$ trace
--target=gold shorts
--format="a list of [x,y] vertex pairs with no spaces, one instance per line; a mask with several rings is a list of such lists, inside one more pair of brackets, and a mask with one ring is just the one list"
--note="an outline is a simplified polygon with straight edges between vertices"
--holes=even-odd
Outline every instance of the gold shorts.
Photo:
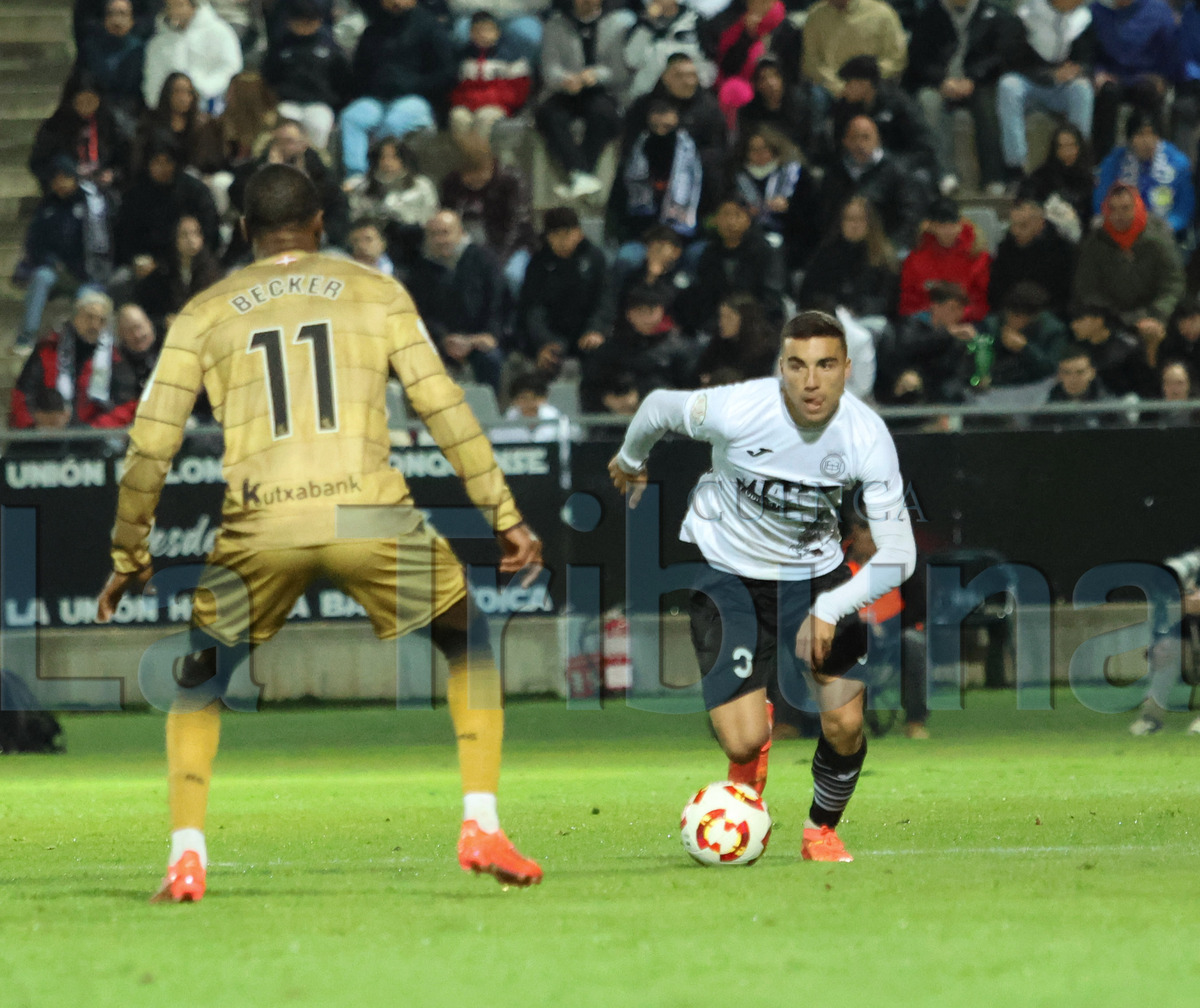
[[315,546],[275,549],[255,549],[253,536],[219,534],[194,598],[192,621],[226,645],[247,641],[256,644],[268,641],[281,629],[298,598],[315,579],[326,577],[360,604],[369,616],[376,636],[386,641],[426,625],[465,596],[466,588],[462,567],[448,543],[422,522],[398,538],[346,539]]

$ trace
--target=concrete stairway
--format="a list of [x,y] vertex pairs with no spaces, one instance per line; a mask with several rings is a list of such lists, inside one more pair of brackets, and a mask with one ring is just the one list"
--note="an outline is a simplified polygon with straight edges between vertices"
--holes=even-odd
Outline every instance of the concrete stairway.
[[73,60],[74,50],[71,34],[71,0],[6,0],[0,7],[0,403],[6,413],[10,389],[23,361],[10,354],[21,312],[22,293],[10,283],[13,268],[19,259],[29,215],[39,196],[39,185],[25,167],[33,138],[39,123],[53,111]]

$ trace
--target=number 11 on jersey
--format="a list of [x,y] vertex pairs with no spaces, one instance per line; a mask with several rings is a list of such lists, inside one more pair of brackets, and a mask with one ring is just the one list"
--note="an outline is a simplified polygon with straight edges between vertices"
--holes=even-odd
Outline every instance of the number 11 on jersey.
[[[273,441],[292,436],[289,378],[283,344],[283,331],[277,328],[253,332],[246,352],[262,352],[271,409]],[[294,344],[308,342],[313,361],[314,391],[317,408],[318,429],[323,432],[337,430],[336,392],[330,322],[322,321],[302,325],[295,337]]]

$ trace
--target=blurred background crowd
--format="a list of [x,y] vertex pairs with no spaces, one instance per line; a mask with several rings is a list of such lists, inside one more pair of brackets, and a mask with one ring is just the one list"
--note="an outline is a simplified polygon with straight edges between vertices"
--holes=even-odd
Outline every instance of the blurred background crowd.
[[[1195,413],[1136,405],[1195,397],[1200,353],[1200,262],[1195,247],[1195,163],[1200,135],[1200,7],[1157,0],[1020,0],[1013,6],[988,0],[627,0],[74,0],[74,58],[56,109],[37,127],[27,160],[41,196],[22,216],[23,245],[11,279],[21,292],[20,323],[0,341],[18,359],[8,418],[10,428],[119,427],[129,423],[167,328],[184,303],[253,255],[237,224],[246,179],[265,162],[300,166],[322,192],[327,247],[407,284],[450,370],[516,425],[496,438],[554,437],[561,414],[629,414],[652,388],[686,388],[766,375],[773,368],[780,322],[798,307],[837,312],[849,334],[852,392],[882,406],[1002,403],[1058,426],[1195,421]],[[1052,406],[1111,401],[1130,408],[1109,413]]]

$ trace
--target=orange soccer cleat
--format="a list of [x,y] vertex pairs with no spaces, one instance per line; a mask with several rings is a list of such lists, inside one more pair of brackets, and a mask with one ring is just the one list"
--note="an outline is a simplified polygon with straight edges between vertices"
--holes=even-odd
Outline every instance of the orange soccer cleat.
[[489,833],[482,830],[475,820],[468,820],[463,823],[458,844],[458,861],[464,870],[491,875],[504,885],[527,886],[540,883],[543,876],[542,868],[534,861],[520,854],[501,830]]
[[165,903],[197,902],[205,895],[206,871],[197,852],[188,850],[184,852],[176,862],[169,867],[160,889],[151,899],[151,903]]
[[805,828],[803,834],[801,853],[803,859],[821,862],[852,862],[853,858],[846,849],[834,829],[828,826],[821,826],[817,828]]

